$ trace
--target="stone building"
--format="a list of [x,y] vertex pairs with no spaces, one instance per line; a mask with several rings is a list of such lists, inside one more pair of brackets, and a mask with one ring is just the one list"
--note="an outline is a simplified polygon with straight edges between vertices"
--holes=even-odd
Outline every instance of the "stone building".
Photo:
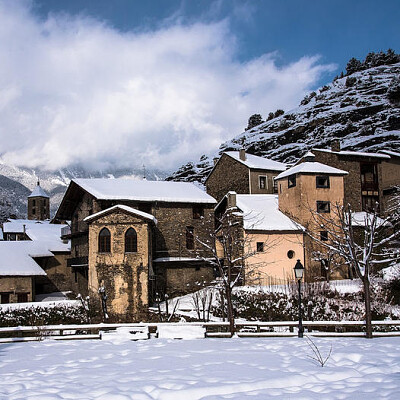
[[62,236],[71,240],[72,253],[67,265],[76,273],[78,284],[84,293],[88,293],[98,298],[96,291],[101,287],[105,287],[110,315],[120,320],[137,318],[153,298],[156,291],[174,295],[186,293],[194,289],[199,281],[209,281],[213,279],[214,272],[207,259],[211,254],[199,243],[206,240],[214,225],[214,212],[215,200],[192,184],[188,183],[157,181],[140,181],[129,179],[77,179],[71,181],[56,215],[56,219],[71,221],[71,229]]
[[[25,283],[25,293],[29,294],[26,301],[34,301],[36,294],[40,294],[74,290],[74,278],[69,267],[67,269],[67,259],[70,255],[70,246],[68,241],[61,240],[61,231],[67,225],[51,224],[49,220],[44,221],[17,219],[15,220],[11,219],[3,224],[2,232],[5,240],[0,243],[0,275],[10,271],[16,272],[25,264],[26,269],[36,273],[29,278],[24,276],[24,281],[29,282],[31,289],[27,290]],[[8,296],[10,302],[18,301],[15,296]],[[8,288],[13,292],[18,289]],[[3,284],[3,289],[6,290],[6,284]],[[15,268],[12,268],[11,259]],[[12,255],[7,253],[17,253]],[[20,291],[17,293],[24,293]]]
[[274,177],[286,169],[286,165],[282,163],[265,158],[248,154],[243,149],[239,151],[234,151],[224,152],[219,159],[215,161],[214,167],[208,176],[205,182],[207,193],[214,197],[219,201],[225,196],[228,191],[234,191],[239,194],[270,194],[277,193],[276,185],[274,183]]
[[45,220],[50,219],[50,199],[48,195],[41,187],[39,180],[36,186],[32,192],[28,197],[28,220],[38,220],[42,221]]
[[[229,208],[238,217],[242,240],[245,269],[244,274],[244,285],[261,285],[286,284],[288,279],[292,279],[293,269],[297,259],[304,263],[304,228],[280,211],[278,207],[278,195],[271,194],[261,195],[237,194],[231,191],[220,201],[215,210],[216,215],[223,215]],[[225,256],[221,251],[221,257]]]
[[315,160],[324,164],[347,171],[348,175],[344,179],[344,204],[350,204],[351,208],[356,212],[370,210],[378,201],[381,213],[384,214],[387,208],[388,201],[396,186],[400,185],[400,153],[388,151],[383,151],[380,153],[371,153],[341,150],[339,140],[335,140],[332,144],[331,149],[313,149],[312,151],[315,156]]

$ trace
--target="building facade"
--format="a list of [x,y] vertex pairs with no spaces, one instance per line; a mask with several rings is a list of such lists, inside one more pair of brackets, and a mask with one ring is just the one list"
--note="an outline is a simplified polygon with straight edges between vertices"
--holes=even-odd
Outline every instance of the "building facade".
[[277,193],[274,177],[286,169],[286,165],[282,163],[261,157],[248,154],[244,150],[224,152],[219,159],[215,161],[214,167],[208,176],[205,182],[207,193],[214,197],[219,201],[225,196],[228,191],[234,191],[238,194],[270,194]]
[[[130,319],[138,318],[139,314],[154,298],[156,293],[166,293],[170,296],[187,293],[199,282],[211,281],[214,277],[214,270],[206,260],[212,255],[201,243],[208,237],[214,226],[214,212],[215,200],[192,184],[173,182],[138,181],[126,179],[78,179],[72,181],[56,214],[57,219],[71,220],[71,231],[65,233],[64,237],[71,239],[71,257],[67,263],[76,275],[78,283],[84,293],[94,294],[100,287],[104,287],[110,298],[109,313],[119,319],[123,318],[121,312],[125,309],[125,318]],[[126,240],[135,240],[134,251],[127,251]],[[109,247],[101,247],[103,242],[109,243]]]

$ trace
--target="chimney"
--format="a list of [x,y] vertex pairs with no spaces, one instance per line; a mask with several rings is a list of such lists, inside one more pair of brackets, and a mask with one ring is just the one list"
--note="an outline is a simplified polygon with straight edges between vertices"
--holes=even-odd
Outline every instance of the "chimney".
[[232,208],[236,207],[236,192],[232,191],[228,192],[227,206],[228,208]]
[[246,161],[246,153],[244,148],[243,148],[239,150],[239,156],[240,160],[245,161]]
[[331,151],[334,152],[340,152],[340,141],[339,139],[335,139],[331,141]]

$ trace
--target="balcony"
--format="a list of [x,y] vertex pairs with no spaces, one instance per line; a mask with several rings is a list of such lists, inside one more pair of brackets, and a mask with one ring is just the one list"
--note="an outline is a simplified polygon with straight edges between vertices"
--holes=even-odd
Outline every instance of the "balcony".
[[67,267],[84,267],[88,266],[88,256],[83,256],[81,257],[76,257],[67,259]]

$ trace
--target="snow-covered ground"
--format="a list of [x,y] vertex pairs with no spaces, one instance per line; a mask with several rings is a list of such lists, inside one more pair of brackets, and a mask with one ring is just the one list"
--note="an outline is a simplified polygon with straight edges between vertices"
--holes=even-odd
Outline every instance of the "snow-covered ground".
[[165,400],[228,399],[400,399],[400,338],[359,339],[349,338],[313,339],[324,357],[332,349],[331,357],[323,368],[309,357],[314,355],[306,339],[290,338],[172,340],[166,339],[154,339],[142,341],[78,341],[58,342],[47,340],[40,342],[0,345],[0,399],[48,400],[65,399],[142,400],[161,399]]

